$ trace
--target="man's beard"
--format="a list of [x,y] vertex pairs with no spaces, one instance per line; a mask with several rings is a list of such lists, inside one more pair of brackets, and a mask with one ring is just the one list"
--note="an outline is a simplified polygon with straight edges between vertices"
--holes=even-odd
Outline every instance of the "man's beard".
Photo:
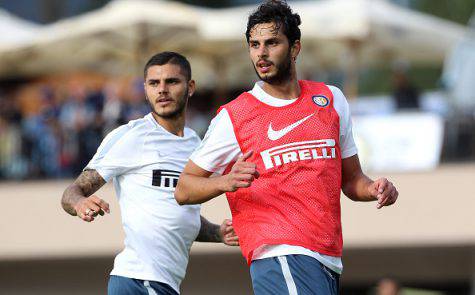
[[286,59],[280,64],[277,66],[276,64],[276,71],[275,75],[267,76],[261,76],[256,68],[256,66],[254,66],[255,71],[258,77],[263,81],[270,84],[280,84],[285,81],[289,81],[291,74],[291,56],[290,51],[289,49]]
[[182,98],[176,101],[177,104],[175,110],[172,111],[168,113],[158,113],[155,109],[155,104],[151,102],[151,101],[146,93],[145,94],[147,102],[148,102],[152,112],[158,116],[165,119],[171,119],[179,117],[184,111],[186,107],[188,95],[189,92],[187,88]]

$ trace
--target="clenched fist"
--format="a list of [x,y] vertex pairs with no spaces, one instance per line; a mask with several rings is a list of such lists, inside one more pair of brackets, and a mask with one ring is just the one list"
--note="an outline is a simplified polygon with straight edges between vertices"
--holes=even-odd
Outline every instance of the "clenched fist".
[[254,152],[250,151],[239,157],[233,166],[230,172],[223,176],[223,191],[228,192],[234,192],[240,188],[246,188],[250,186],[253,181],[259,177],[259,174],[256,167],[256,163],[246,162],[246,161],[252,154]]
[[369,190],[370,194],[377,199],[377,208],[379,209],[385,206],[389,206],[395,203],[397,199],[399,194],[393,183],[389,181],[385,178],[380,178],[375,181],[370,185]]
[[223,243],[229,246],[238,246],[239,244],[239,240],[237,235],[236,234],[232,225],[232,221],[226,218],[220,226],[219,232]]
[[110,213],[109,204],[102,199],[95,195],[85,198],[83,198],[76,203],[74,207],[77,216],[83,220],[87,222],[92,222],[97,215],[101,215],[102,217],[105,213]]

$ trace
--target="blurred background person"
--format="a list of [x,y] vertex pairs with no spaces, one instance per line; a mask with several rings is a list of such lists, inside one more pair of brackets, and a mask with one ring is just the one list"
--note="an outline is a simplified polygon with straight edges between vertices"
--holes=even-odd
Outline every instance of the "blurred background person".
[[398,283],[398,282],[393,279],[389,278],[382,278],[378,283],[376,287],[376,290],[375,295],[400,295],[400,287]]
[[397,110],[414,110],[416,111],[420,109],[420,100],[419,91],[417,87],[412,83],[408,74],[409,66],[408,64],[400,61],[393,66],[392,81],[393,93],[393,97],[395,101]]

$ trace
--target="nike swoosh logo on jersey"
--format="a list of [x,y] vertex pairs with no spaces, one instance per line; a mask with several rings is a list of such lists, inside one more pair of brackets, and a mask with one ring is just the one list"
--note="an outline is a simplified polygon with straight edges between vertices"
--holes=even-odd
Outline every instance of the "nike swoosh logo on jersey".
[[314,115],[314,112],[306,117],[280,130],[273,130],[272,127],[272,123],[270,123],[268,130],[268,137],[269,139],[274,141],[279,139],[284,136],[298,126]]

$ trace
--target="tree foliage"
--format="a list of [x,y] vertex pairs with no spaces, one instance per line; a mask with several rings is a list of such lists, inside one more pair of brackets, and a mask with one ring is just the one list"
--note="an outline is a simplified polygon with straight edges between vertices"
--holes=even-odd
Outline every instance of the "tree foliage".
[[471,16],[475,11],[475,0],[412,0],[411,6],[419,11],[431,14],[440,17],[463,24],[467,24]]
[[236,1],[230,0],[180,0],[180,2],[199,6],[214,7],[212,8],[228,7],[234,5]]

